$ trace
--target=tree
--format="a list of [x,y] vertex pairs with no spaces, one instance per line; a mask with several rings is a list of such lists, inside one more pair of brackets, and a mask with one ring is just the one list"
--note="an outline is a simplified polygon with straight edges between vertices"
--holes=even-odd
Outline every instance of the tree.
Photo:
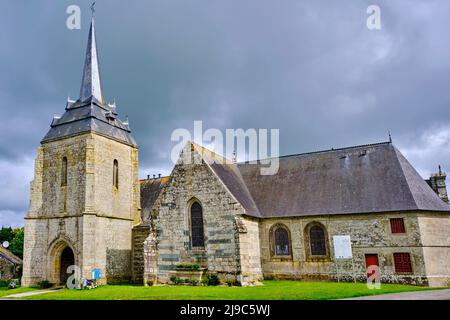
[[9,249],[12,253],[21,258],[23,258],[23,254],[24,236],[24,228],[18,228],[13,230],[14,237],[13,238],[10,245]]
[[0,230],[0,245],[5,241],[12,242],[12,241],[14,237],[14,233],[11,227],[6,227],[2,226],[2,227]]

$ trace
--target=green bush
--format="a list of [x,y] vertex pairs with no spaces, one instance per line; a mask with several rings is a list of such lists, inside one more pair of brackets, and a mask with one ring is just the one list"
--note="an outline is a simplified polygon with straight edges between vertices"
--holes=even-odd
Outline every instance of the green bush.
[[176,268],[181,269],[197,270],[200,269],[200,265],[196,264],[178,264],[176,267]]
[[191,279],[190,282],[192,286],[197,286],[199,282],[197,279]]
[[45,289],[49,288],[53,286],[54,285],[47,280],[43,280],[39,282],[38,283],[39,288],[44,289]]
[[209,286],[216,286],[220,284],[220,281],[217,275],[208,275],[202,279],[202,284]]
[[9,281],[7,280],[0,280],[0,287],[8,287],[9,283]]
[[178,285],[182,284],[184,281],[184,280],[178,277],[172,276],[170,279],[170,280],[173,284]]
[[232,286],[237,285],[237,280],[234,278],[227,278],[225,282],[227,283],[227,285],[231,287]]

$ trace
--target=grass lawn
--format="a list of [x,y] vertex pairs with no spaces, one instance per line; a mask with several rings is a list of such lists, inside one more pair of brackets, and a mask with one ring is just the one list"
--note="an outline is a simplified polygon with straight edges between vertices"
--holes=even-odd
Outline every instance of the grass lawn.
[[387,284],[382,284],[381,289],[368,290],[366,283],[338,283],[316,282],[278,281],[264,281],[264,286],[246,287],[210,287],[170,286],[157,286],[149,287],[118,285],[112,285],[102,286],[96,289],[90,290],[66,290],[28,297],[28,299],[63,300],[182,300],[186,299],[201,300],[253,300],[257,299],[266,300],[317,300],[331,299],[409,291],[426,290],[430,288],[411,286]]
[[9,289],[4,287],[0,287],[0,297],[3,297],[9,295],[21,293],[33,291],[38,290],[38,289],[26,287],[20,287],[16,289],[13,289],[9,290]]

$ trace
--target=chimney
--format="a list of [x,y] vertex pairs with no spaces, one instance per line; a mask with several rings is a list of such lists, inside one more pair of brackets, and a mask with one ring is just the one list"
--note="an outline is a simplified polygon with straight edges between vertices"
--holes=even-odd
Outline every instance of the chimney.
[[161,178],[161,174],[158,174],[158,178]]
[[426,181],[437,195],[439,196],[439,198],[448,203],[449,201],[446,186],[446,173],[442,171],[442,169],[440,165],[438,167],[438,173],[433,174],[431,175],[429,180],[426,180]]
[[147,179],[150,179],[150,175],[147,175]]
[[153,173],[153,179],[157,178],[156,177],[155,173],[154,175]]

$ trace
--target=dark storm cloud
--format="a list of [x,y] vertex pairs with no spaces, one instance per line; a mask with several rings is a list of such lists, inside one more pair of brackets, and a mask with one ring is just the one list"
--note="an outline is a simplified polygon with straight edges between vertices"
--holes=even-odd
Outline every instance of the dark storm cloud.
[[[140,146],[141,175],[170,171],[171,132],[177,128],[193,129],[193,120],[204,120],[204,128],[280,128],[281,154],[287,154],[387,140],[389,129],[393,134],[394,142],[423,175],[429,175],[439,163],[450,169],[449,122],[450,94],[450,47],[448,40],[450,3],[446,1],[366,1],[236,0],[97,1],[97,35],[104,91],[108,100],[116,99],[121,117],[128,115],[133,133]],[[28,189],[36,148],[48,129],[53,114],[63,112],[66,96],[78,97],[90,13],[88,1],[10,1],[0,3],[0,34],[2,45],[0,52],[0,97],[3,122],[0,128],[0,160],[1,188],[15,190],[0,196],[0,223],[16,222],[27,209]],[[76,3],[82,7],[82,30],[71,31],[66,28],[66,7]],[[382,31],[369,31],[366,27],[366,9],[371,3],[381,6]]]

